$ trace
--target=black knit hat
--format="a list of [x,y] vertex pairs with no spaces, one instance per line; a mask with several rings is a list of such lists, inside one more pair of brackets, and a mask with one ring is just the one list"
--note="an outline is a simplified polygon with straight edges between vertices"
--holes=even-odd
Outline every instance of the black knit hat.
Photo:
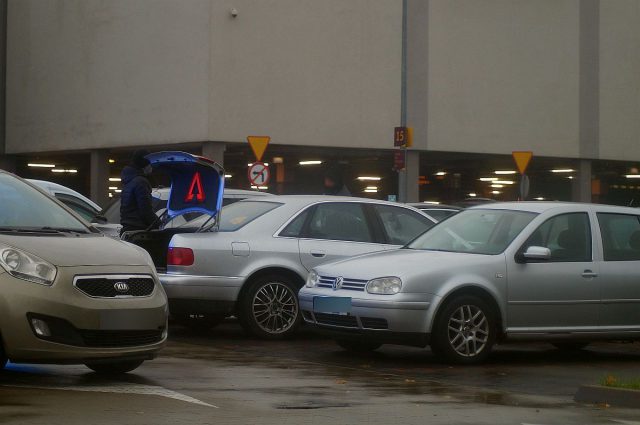
[[134,167],[141,169],[145,168],[146,166],[150,164],[149,160],[145,158],[149,153],[146,149],[139,149],[134,152],[131,163]]

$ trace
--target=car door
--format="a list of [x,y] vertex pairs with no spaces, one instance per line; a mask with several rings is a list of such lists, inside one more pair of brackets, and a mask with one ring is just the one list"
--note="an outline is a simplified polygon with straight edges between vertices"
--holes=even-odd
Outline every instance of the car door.
[[314,206],[309,212],[310,216],[306,221],[299,244],[301,262],[308,271],[320,264],[372,252],[384,250],[386,246],[382,243],[380,234],[361,202],[325,202]]
[[[592,329],[598,325],[597,309],[600,302],[598,268],[593,259],[592,225],[587,211],[559,214],[547,220],[533,232],[514,258],[507,258],[508,266],[508,304],[507,327],[510,332],[558,332],[574,330],[587,327]],[[546,261],[534,262],[516,259],[530,246],[546,247],[551,251],[551,258]]]
[[640,330],[640,215],[597,212],[597,216],[603,247],[603,260],[600,265],[601,287],[602,300],[600,310],[600,326]]
[[402,207],[383,204],[375,204],[367,207],[372,208],[376,215],[384,232],[386,241],[389,244],[386,249],[396,249],[403,246],[436,224],[435,220],[430,219],[424,215],[410,209]]

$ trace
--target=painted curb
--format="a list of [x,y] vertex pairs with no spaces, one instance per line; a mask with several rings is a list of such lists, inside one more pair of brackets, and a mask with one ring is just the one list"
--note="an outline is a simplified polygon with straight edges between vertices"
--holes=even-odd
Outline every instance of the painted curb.
[[574,397],[574,400],[578,402],[598,404],[606,404],[617,407],[640,408],[640,390],[635,390],[609,387],[594,385],[585,385],[580,387]]

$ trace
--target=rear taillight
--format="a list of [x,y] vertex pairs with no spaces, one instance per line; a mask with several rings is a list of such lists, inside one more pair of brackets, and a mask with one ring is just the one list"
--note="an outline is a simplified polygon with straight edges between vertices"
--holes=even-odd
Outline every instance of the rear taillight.
[[190,266],[194,264],[194,255],[193,250],[188,248],[174,247],[169,247],[167,257],[167,265],[180,266]]

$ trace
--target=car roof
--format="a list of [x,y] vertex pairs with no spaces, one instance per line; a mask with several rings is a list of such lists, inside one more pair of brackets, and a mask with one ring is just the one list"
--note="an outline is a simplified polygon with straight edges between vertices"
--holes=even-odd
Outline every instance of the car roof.
[[103,209],[90,199],[78,192],[72,189],[54,182],[47,181],[34,179],[25,179],[41,188],[46,189],[48,192],[53,191],[78,197],[92,207],[97,211],[101,211]]
[[302,206],[320,202],[359,202],[388,205],[399,207],[407,207],[415,210],[416,209],[406,204],[375,199],[345,196],[321,195],[274,195],[270,197],[262,197],[259,199],[245,199],[239,202],[255,201],[262,202],[266,202],[270,201],[283,203],[292,205],[296,204]]
[[600,211],[606,211],[637,214],[640,212],[637,208],[601,204],[585,203],[552,201],[522,201],[518,202],[502,202],[482,204],[467,208],[471,210],[482,209],[495,209],[497,210],[504,209],[542,213],[551,210],[564,207],[579,206],[587,208],[596,208]]
[[415,208],[422,209],[442,209],[459,210],[463,209],[462,207],[445,204],[438,204],[426,202],[422,202],[424,203],[408,203],[405,205],[409,205]]

